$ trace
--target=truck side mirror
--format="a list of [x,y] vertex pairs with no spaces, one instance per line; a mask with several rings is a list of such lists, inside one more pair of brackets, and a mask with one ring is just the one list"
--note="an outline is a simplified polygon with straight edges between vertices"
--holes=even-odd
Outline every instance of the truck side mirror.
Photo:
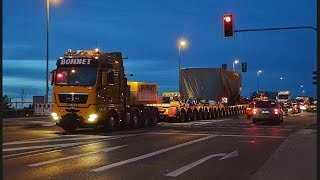
[[114,71],[109,71],[107,72],[103,71],[102,74],[102,86],[110,85],[114,85]]
[[54,71],[51,71],[50,75],[51,73],[51,84],[52,86],[55,82],[56,70],[52,70]]

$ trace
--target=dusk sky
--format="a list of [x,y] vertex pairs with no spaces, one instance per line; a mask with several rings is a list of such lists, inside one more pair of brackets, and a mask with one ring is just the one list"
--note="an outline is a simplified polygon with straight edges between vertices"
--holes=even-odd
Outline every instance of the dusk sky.
[[[129,80],[152,82],[158,83],[160,91],[178,91],[178,52],[177,41],[181,38],[188,39],[188,47],[182,50],[182,67],[220,67],[224,63],[228,64],[228,68],[232,69],[232,62],[237,59],[248,64],[248,72],[243,73],[243,96],[248,97],[250,93],[257,90],[257,77],[256,73],[259,69],[263,70],[260,79],[260,90],[290,90],[293,96],[301,95],[303,89],[308,96],[316,97],[316,86],[312,84],[312,71],[316,70],[316,31],[309,29],[236,33],[234,38],[227,39],[223,38],[222,21],[223,13],[234,13],[236,30],[243,29],[297,26],[311,26],[316,27],[316,0],[303,1],[299,0],[275,0],[261,1],[243,0],[237,1],[225,0],[221,1],[207,0],[119,0],[113,1],[89,0],[63,0],[57,5],[50,5],[50,63],[49,72],[55,68],[55,61],[69,48],[74,50],[81,49],[92,49],[97,46],[103,51],[119,51],[129,58],[125,63],[126,74],[134,74]],[[46,17],[45,0],[3,0],[3,93],[14,99],[19,98],[20,89],[26,89],[28,99],[32,99],[33,95],[45,95],[46,43]],[[50,101],[52,87],[50,86]]]

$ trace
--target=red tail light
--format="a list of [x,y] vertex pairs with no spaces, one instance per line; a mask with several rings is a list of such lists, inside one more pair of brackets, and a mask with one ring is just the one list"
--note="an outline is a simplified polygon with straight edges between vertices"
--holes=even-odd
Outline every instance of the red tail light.
[[279,110],[278,109],[274,109],[274,114],[279,114]]
[[252,108],[249,108],[249,107],[245,109],[248,111],[252,110]]

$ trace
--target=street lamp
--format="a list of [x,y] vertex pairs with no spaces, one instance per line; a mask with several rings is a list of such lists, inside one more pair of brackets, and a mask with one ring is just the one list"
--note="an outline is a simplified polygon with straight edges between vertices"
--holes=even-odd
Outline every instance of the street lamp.
[[233,71],[235,71],[235,64],[238,64],[239,62],[239,60],[234,60],[233,63]]
[[178,43],[178,65],[179,63],[178,68],[178,77],[179,89],[180,99],[181,97],[181,85],[180,81],[181,67],[181,49],[185,47],[186,47],[187,43],[187,41],[183,39],[180,39]]
[[48,84],[49,80],[48,76],[49,72],[49,41],[49,17],[50,3],[52,3],[54,5],[60,4],[61,0],[46,0],[46,87],[45,102],[48,103],[48,98],[49,86]]
[[262,70],[258,70],[257,72],[257,76],[258,88],[258,93],[259,91],[259,79],[260,75],[263,71]]

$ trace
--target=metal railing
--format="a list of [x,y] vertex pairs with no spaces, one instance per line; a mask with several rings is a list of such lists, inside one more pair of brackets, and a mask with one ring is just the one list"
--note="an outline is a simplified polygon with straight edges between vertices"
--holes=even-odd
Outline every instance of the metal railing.
[[[45,116],[49,115],[48,113],[44,114],[39,114],[39,107],[35,104],[32,102],[25,102],[13,101],[15,102],[11,102],[11,106],[6,108],[5,107],[3,103],[2,106],[2,117],[5,118],[24,117],[41,116]],[[49,104],[52,104],[50,101]]]

